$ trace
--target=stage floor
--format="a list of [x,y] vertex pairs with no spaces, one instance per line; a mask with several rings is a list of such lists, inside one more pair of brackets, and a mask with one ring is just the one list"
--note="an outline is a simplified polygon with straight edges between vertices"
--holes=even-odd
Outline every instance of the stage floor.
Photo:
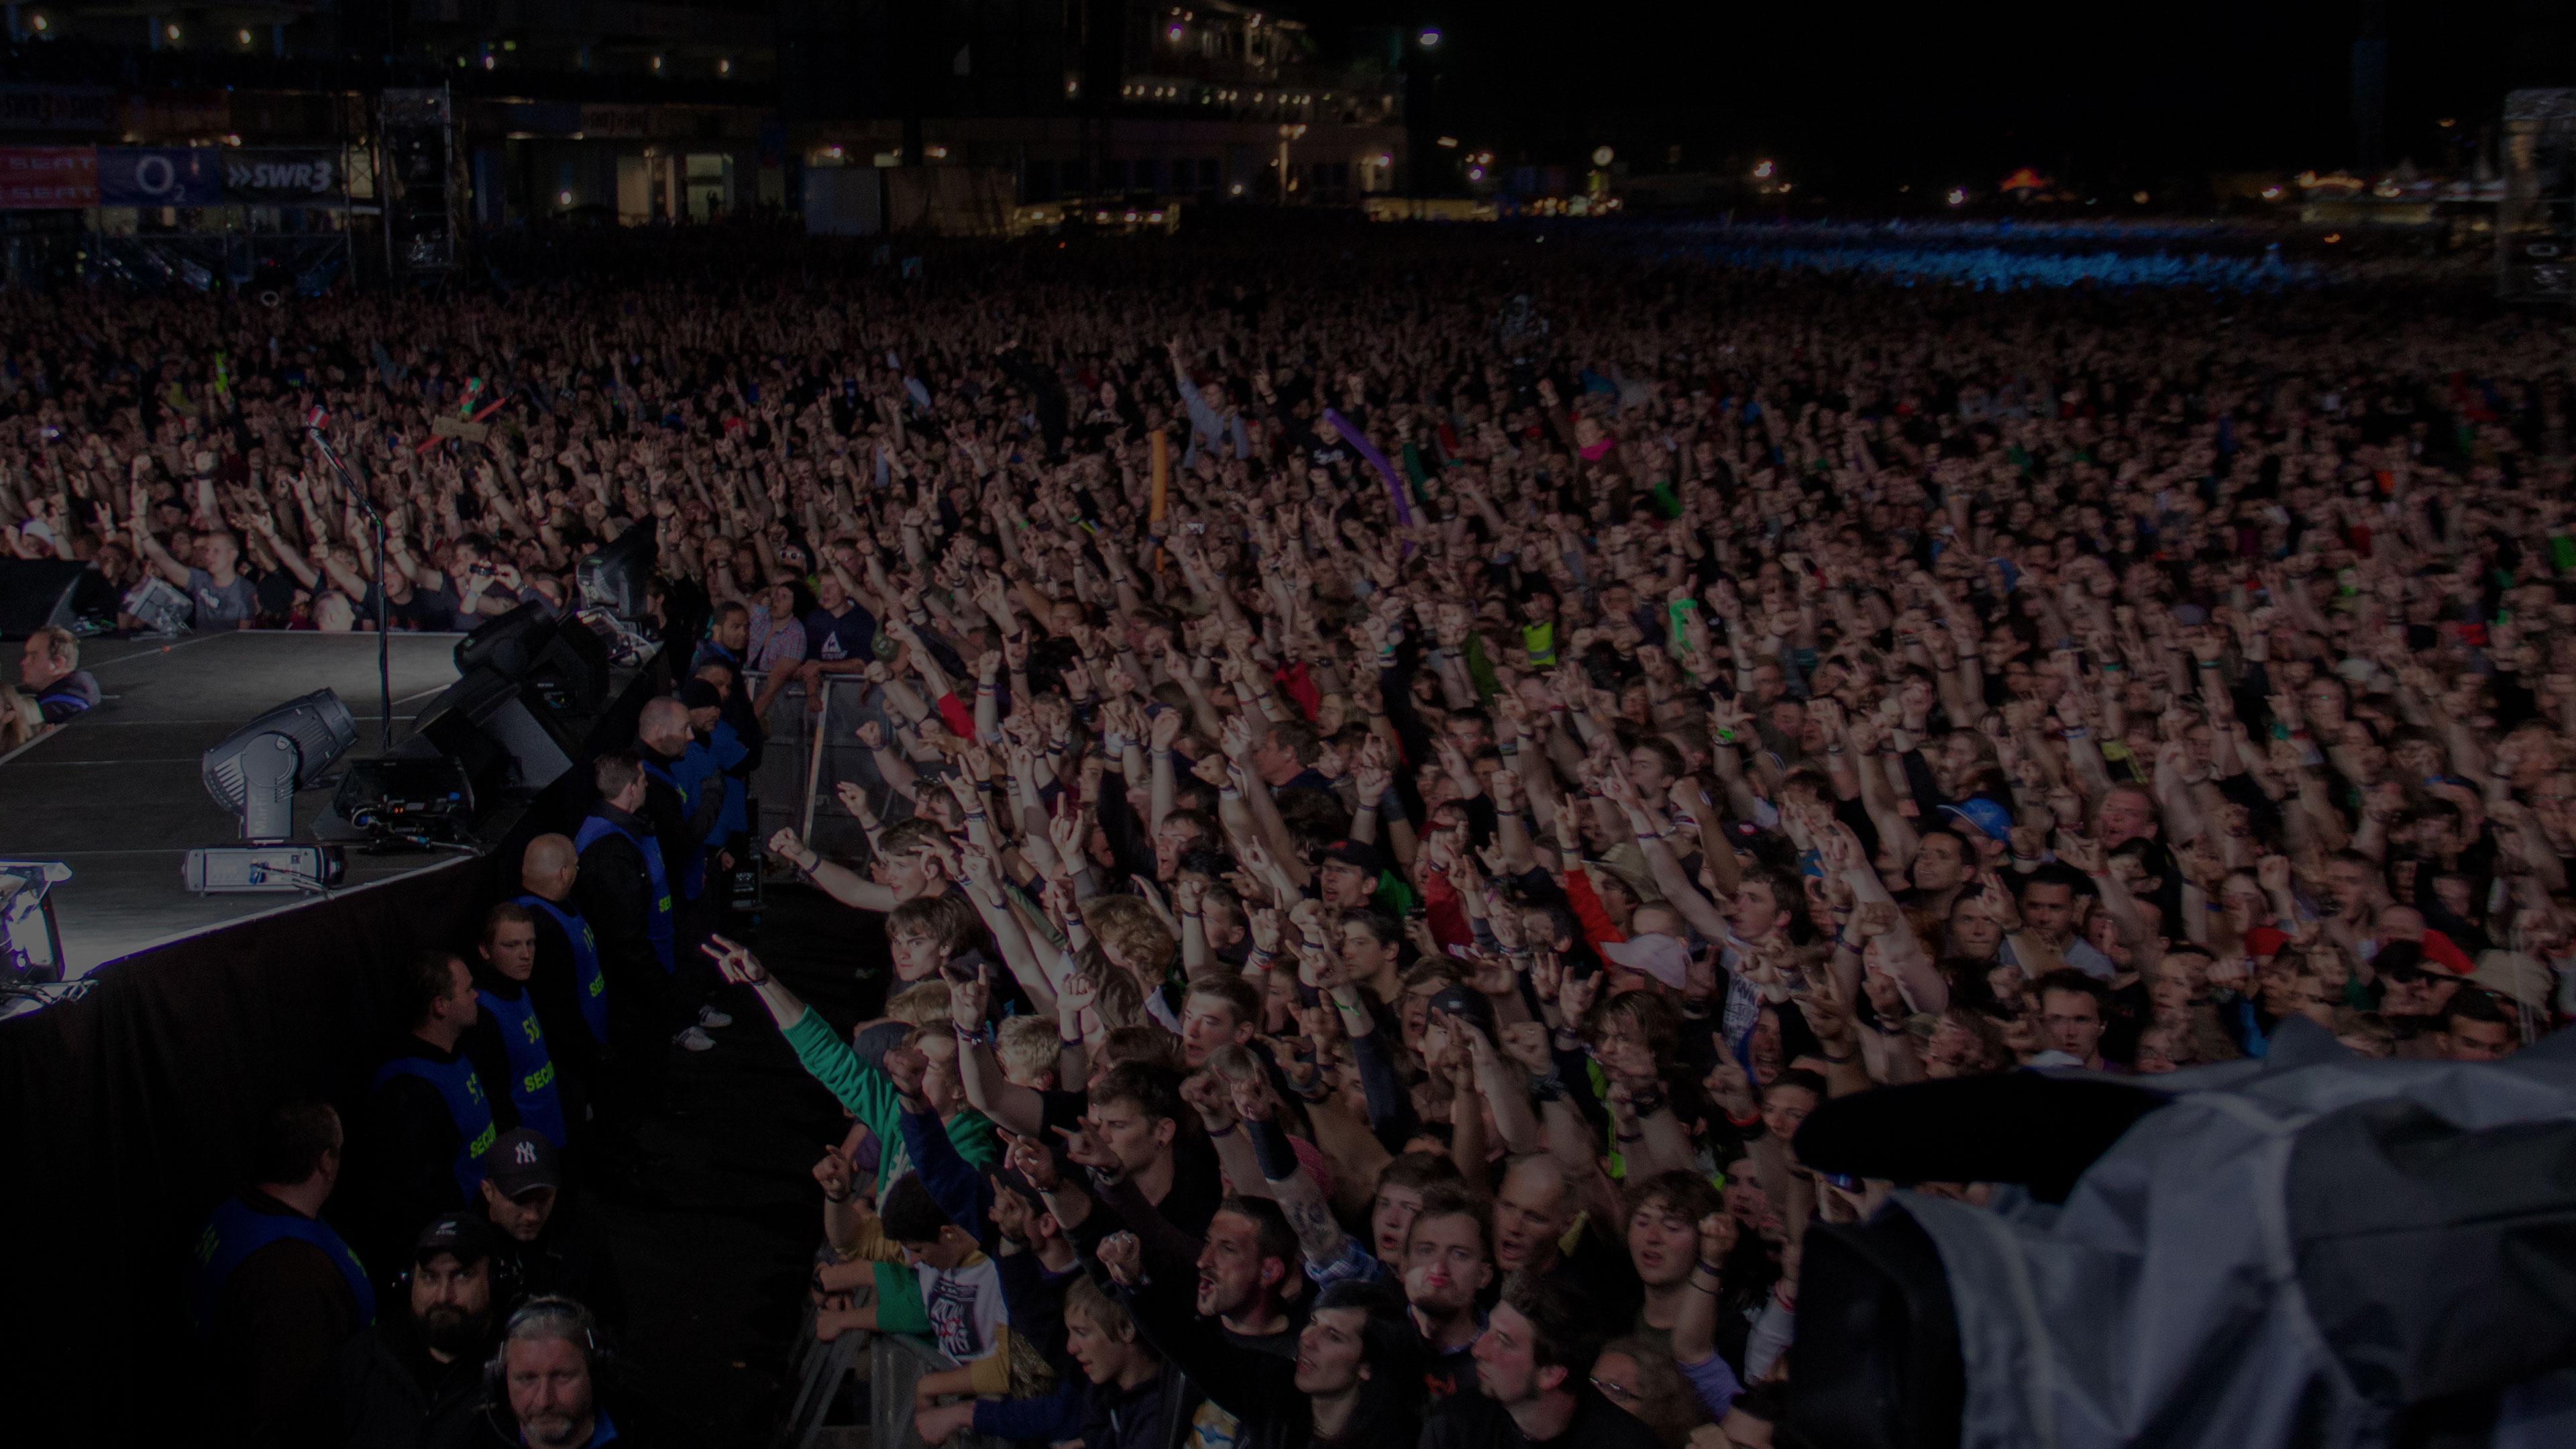
[[[81,663],[100,681],[102,704],[0,762],[0,857],[65,862],[74,875],[52,891],[70,977],[166,940],[301,903],[305,896],[263,894],[196,896],[183,889],[180,867],[188,849],[233,841],[237,821],[210,798],[201,781],[201,753],[268,708],[326,686],[336,691],[359,726],[359,741],[343,761],[380,753],[377,641],[374,635],[249,631],[178,639],[85,640]],[[395,634],[390,641],[396,739],[406,737],[412,716],[456,679],[454,634]],[[455,851],[373,855],[349,849],[345,890],[446,863]],[[298,793],[295,838],[310,841],[310,823],[329,801],[332,783]]]

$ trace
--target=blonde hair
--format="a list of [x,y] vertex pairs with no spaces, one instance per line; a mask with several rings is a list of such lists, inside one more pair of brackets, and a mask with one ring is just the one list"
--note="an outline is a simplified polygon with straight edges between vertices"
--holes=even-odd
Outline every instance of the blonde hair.
[[951,1017],[951,992],[947,981],[935,979],[918,983],[894,995],[887,1003],[887,1017],[917,1027],[930,1027],[945,1025]]
[[1061,1041],[1058,1019],[1050,1014],[1007,1017],[999,1026],[995,1050],[1007,1080],[1019,1085],[1030,1086],[1057,1068]]

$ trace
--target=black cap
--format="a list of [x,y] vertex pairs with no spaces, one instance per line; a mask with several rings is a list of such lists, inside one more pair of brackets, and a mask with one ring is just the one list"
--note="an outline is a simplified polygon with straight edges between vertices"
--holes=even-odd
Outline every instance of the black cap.
[[503,1196],[514,1199],[537,1189],[560,1189],[561,1183],[559,1154],[553,1144],[541,1134],[528,1128],[517,1128],[501,1135],[483,1159],[487,1178]]
[[1323,851],[1321,861],[1341,864],[1374,874],[1382,869],[1379,855],[1373,845],[1354,839],[1346,838],[1335,842]]
[[482,1219],[451,1211],[434,1218],[423,1231],[416,1244],[413,1259],[415,1265],[424,1264],[439,1254],[452,1254],[463,1267],[489,1258],[493,1251],[493,1231]]
[[1490,1041],[1497,1036],[1495,1012],[1491,1002],[1480,993],[1462,986],[1453,985],[1444,988],[1432,997],[1428,1005],[1428,1011],[1450,1014],[1478,1027]]
[[676,699],[685,708],[692,710],[718,707],[722,701],[721,695],[712,684],[705,680],[693,677],[682,682],[675,692]]

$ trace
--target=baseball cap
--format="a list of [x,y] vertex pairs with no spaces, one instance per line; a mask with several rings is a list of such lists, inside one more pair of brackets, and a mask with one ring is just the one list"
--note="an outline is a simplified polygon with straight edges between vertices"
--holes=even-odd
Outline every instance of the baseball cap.
[[1490,1040],[1498,1034],[1492,1004],[1480,994],[1461,986],[1451,985],[1436,993],[1428,1004],[1428,1011],[1446,1013],[1460,1018],[1480,1028]]
[[1684,985],[1689,962],[1688,951],[1678,939],[1663,933],[1646,933],[1622,942],[1604,943],[1599,948],[1602,955],[1617,965],[1650,976],[1666,987],[1678,989]]
[[717,707],[722,703],[721,696],[712,684],[705,680],[692,677],[682,682],[675,692],[676,699],[684,708],[692,710]]
[[1335,842],[1323,851],[1320,863],[1337,863],[1373,874],[1382,869],[1377,852],[1371,844],[1354,839],[1346,838]]
[[528,1128],[517,1128],[501,1135],[483,1159],[487,1178],[503,1196],[514,1199],[537,1189],[560,1189],[561,1183],[559,1154],[553,1144],[541,1134]]
[[414,1265],[424,1264],[439,1254],[452,1254],[463,1267],[488,1259],[493,1253],[493,1230],[479,1218],[462,1213],[452,1212],[439,1215],[426,1226],[416,1243],[413,1258]]
[[1966,824],[1996,843],[2007,843],[2013,824],[2011,815],[2001,804],[1979,795],[1955,805],[1942,805],[1941,810]]
[[911,1025],[900,1020],[881,1022],[858,1033],[853,1041],[853,1050],[870,1068],[882,1071],[884,1058],[887,1053],[903,1044],[912,1031]]

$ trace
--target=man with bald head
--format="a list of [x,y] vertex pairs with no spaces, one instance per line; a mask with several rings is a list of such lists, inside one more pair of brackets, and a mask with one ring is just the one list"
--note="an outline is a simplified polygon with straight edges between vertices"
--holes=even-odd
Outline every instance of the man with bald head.
[[1493,1203],[1493,1247],[1496,1264],[1505,1274],[1526,1274],[1562,1283],[1593,1308],[1605,1333],[1626,1333],[1644,1304],[1643,1286],[1623,1243],[1624,1222],[1602,1220],[1585,1210],[1584,1192],[1559,1161],[1543,1153],[1514,1159],[1507,1167]]
[[522,891],[512,902],[528,911],[534,925],[535,968],[529,987],[538,1019],[558,1068],[565,1078],[564,1089],[579,1134],[583,1104],[590,1102],[609,1043],[608,991],[597,939],[573,898],[580,862],[570,837],[551,832],[532,839],[523,854],[520,875]]

